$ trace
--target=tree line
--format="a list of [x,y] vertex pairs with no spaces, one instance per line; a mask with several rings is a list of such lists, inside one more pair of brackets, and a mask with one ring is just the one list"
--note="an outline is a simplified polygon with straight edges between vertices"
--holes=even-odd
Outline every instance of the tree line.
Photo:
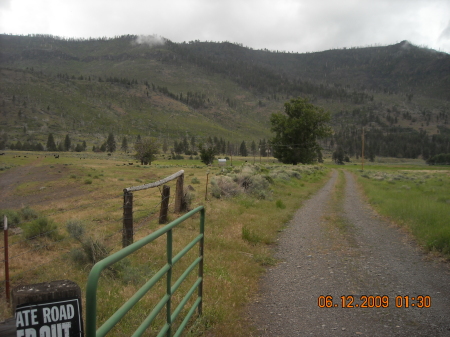
[[[364,139],[365,157],[372,160],[376,156],[404,158],[410,158],[414,159],[421,157],[425,160],[442,153],[450,153],[450,129],[443,126],[438,127],[440,131],[438,134],[430,135],[424,130],[417,130],[396,126],[391,127],[381,128],[376,127],[364,129]],[[335,132],[334,136],[330,138],[326,142],[329,148],[341,147],[345,154],[349,156],[358,158],[361,154],[362,148],[362,135],[363,131],[361,127],[352,126],[348,126]]]

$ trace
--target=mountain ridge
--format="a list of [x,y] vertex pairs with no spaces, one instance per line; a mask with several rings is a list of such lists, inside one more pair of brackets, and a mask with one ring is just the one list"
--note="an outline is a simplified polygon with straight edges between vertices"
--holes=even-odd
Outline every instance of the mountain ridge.
[[407,127],[435,134],[448,122],[450,94],[450,55],[415,46],[406,41],[394,45],[361,48],[337,49],[312,53],[286,53],[248,48],[228,42],[202,42],[174,43],[168,40],[152,46],[137,43],[137,36],[129,35],[108,39],[91,39],[87,40],[65,39],[45,35],[29,36],[0,35],[0,65],[2,73],[0,92],[3,99],[1,128],[15,140],[32,135],[41,140],[50,132],[63,134],[69,132],[98,141],[110,131],[120,135],[150,135],[172,139],[195,134],[201,137],[216,135],[224,138],[249,141],[270,137],[269,115],[283,109],[283,102],[298,96],[309,98],[313,103],[331,111],[336,134],[347,125],[385,128],[390,126]]

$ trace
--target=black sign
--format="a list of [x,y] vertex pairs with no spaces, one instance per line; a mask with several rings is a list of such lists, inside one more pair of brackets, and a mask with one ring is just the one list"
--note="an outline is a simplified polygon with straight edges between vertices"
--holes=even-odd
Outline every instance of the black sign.
[[17,337],[79,337],[83,336],[82,316],[80,310],[80,304],[78,299],[65,299],[65,300],[35,304],[26,304],[18,306],[15,313],[17,333]]

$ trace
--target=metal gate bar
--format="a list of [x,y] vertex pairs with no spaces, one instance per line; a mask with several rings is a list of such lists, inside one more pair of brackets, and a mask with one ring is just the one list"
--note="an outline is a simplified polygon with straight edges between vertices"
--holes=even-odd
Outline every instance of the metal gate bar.
[[[179,336],[189,320],[197,309],[200,316],[202,314],[203,284],[203,265],[205,213],[204,207],[200,206],[168,224],[144,238],[130,245],[102,260],[95,264],[91,270],[88,278],[86,292],[86,337],[104,337],[126,314],[163,276],[167,274],[167,278],[166,293],[149,315],[141,324],[132,336],[141,336],[150,325],[162,309],[166,306],[167,312],[166,319],[166,323],[159,332],[158,336],[171,336],[171,325],[197,288],[198,294],[197,299],[180,325],[174,336]],[[101,327],[96,330],[97,304],[97,291],[99,278],[102,271],[158,238],[167,233],[167,263],[109,318],[105,321]],[[172,229],[198,212],[200,212],[200,234],[185,247],[172,259]],[[198,267],[198,278],[194,284],[175,310],[171,313],[171,296],[197,265]],[[185,255],[188,251],[194,247],[199,242],[199,257],[189,266],[172,286],[171,274],[173,265]]]

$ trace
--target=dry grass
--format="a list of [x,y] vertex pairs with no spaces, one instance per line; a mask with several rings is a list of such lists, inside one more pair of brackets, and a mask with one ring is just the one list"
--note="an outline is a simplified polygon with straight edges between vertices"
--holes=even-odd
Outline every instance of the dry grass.
[[[123,166],[128,159],[91,158],[84,162],[71,157],[60,160],[71,166],[63,180],[69,185],[75,183],[84,191],[83,195],[67,199],[54,200],[34,208],[57,223],[64,240],[56,243],[39,239],[36,244],[44,245],[47,241],[52,244],[29,254],[29,242],[13,245],[10,256],[25,254],[11,262],[12,285],[41,282],[66,278],[78,283],[84,291],[90,265],[80,266],[71,260],[69,252],[80,244],[69,236],[64,226],[69,219],[79,219],[85,221],[87,235],[100,240],[115,252],[121,248],[122,188],[137,185],[136,178],[145,183],[158,180],[184,168],[186,177],[195,176],[201,183],[193,185],[195,189],[191,209],[202,204],[206,209],[205,261],[203,317],[195,323],[186,335],[237,336],[251,335],[253,329],[246,324],[246,306],[258,290],[258,282],[265,266],[275,263],[272,257],[271,243],[275,242],[278,233],[308,196],[322,185],[326,171],[314,168],[303,168],[302,179],[293,178],[288,180],[282,175],[270,186],[272,198],[262,199],[244,194],[234,198],[216,199],[211,196],[205,201],[206,168],[195,161],[176,161],[184,167],[165,162],[147,167]],[[125,269],[121,266],[114,272],[105,273],[101,280],[98,295],[100,299],[98,319],[101,323],[141,286],[144,281],[142,275],[150,276],[165,264],[165,238],[160,238],[139,251],[127,260]],[[161,227],[154,218],[159,215],[160,193],[156,189],[133,193],[136,207],[135,222],[140,226],[135,236],[135,241]],[[113,332],[111,336],[129,336],[165,291],[165,283],[160,281],[151,294],[147,295]],[[198,234],[198,217],[194,216],[179,226],[174,232],[174,255]],[[195,248],[175,268],[172,280],[176,280],[198,252]],[[173,307],[179,302],[196,276],[191,276],[175,295]],[[3,319],[11,316],[3,296],[0,315]],[[281,169],[280,165],[272,167],[263,165],[259,170],[268,173]],[[251,241],[243,235],[243,229],[255,234]],[[11,242],[18,242],[22,238],[18,235],[11,237]],[[90,185],[81,183],[88,177],[94,182]],[[212,175],[219,173],[220,169],[212,168]],[[161,323],[165,316],[161,314],[156,323]],[[171,195],[175,193],[174,181],[171,185]],[[286,208],[276,207],[280,200]],[[179,215],[170,213],[170,221]],[[152,219],[146,219],[151,213],[155,213]],[[76,178],[70,177],[76,171]]]

